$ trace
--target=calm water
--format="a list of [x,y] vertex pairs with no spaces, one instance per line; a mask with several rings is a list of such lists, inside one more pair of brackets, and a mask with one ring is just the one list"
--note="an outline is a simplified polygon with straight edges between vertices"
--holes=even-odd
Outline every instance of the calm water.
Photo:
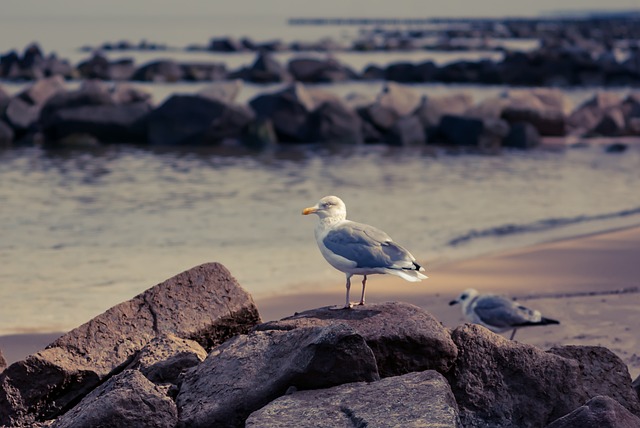
[[320,256],[312,236],[316,220],[299,213],[322,196],[335,193],[346,201],[350,218],[379,226],[428,264],[623,225],[640,224],[640,147],[632,147],[624,154],[605,154],[601,145],[578,148],[524,152],[508,151],[496,156],[448,153],[442,150],[411,151],[372,147],[337,153],[305,149],[253,156],[187,151],[151,151],[133,147],[115,146],[89,152],[49,152],[34,148],[0,151],[0,333],[67,330],[112,306],[177,273],[204,262],[219,261],[226,265],[248,291],[257,297],[281,293],[334,288],[343,276],[328,266]]

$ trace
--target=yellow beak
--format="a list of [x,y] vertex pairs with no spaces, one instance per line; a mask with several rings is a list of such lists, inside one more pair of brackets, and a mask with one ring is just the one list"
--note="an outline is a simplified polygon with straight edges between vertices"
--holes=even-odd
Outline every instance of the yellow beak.
[[316,212],[317,210],[317,208],[315,207],[307,207],[309,208],[305,208],[302,212],[303,215],[308,215]]

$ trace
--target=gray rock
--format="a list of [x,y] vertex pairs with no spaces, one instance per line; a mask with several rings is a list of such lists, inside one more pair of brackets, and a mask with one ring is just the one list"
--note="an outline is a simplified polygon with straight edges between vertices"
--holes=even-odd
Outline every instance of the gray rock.
[[608,349],[600,346],[569,346],[552,347],[548,352],[570,359],[576,360],[579,364],[583,386],[586,390],[589,397],[600,395],[611,397],[635,415],[640,416],[640,403],[632,385],[632,381],[626,365],[618,356]]
[[349,109],[342,103],[338,101],[331,100],[323,103],[311,113],[309,117],[308,130],[308,138],[310,142],[319,142],[343,144],[359,144],[363,142],[361,118],[354,111]]
[[60,337],[45,349],[30,356],[25,360],[13,364],[0,375],[0,424],[28,424],[34,421],[53,418],[63,412],[93,389],[103,380],[127,366],[138,352],[155,337],[169,333],[181,338],[195,340],[207,350],[232,336],[246,331],[261,320],[250,295],[242,289],[224,266],[217,263],[208,263],[188,270],[150,289],[128,301],[115,306],[81,326]]
[[547,428],[636,428],[640,427],[640,418],[634,415],[612,398],[604,396],[596,396],[590,400],[584,405],[576,409],[570,413],[556,420],[547,426]]
[[5,359],[1,349],[0,350],[0,373],[7,367],[7,363]]
[[5,112],[5,117],[10,126],[19,133],[23,133],[34,128],[40,115],[41,105],[33,105],[19,96],[15,96],[10,100]]
[[183,68],[177,62],[170,60],[163,60],[159,61],[155,61],[144,65],[136,70],[132,77],[132,80],[140,81],[161,82],[174,82],[183,80],[184,76]]
[[411,87],[391,82],[387,82],[377,98],[376,103],[383,107],[391,109],[399,117],[410,115],[416,111],[422,100],[421,96]]
[[246,428],[259,428],[263,427],[282,428],[294,426],[300,428],[323,426],[340,427],[422,427],[445,428],[461,427],[456,403],[450,388],[445,379],[436,371],[424,371],[385,379],[370,383],[351,383],[322,390],[300,391],[278,398],[261,409],[251,414],[246,423]]
[[9,94],[1,87],[0,88],[0,117],[2,117],[9,103],[11,98]]
[[47,78],[41,79],[35,82],[19,95],[23,99],[32,105],[42,105],[55,94],[66,91],[64,80],[61,76],[53,76]]
[[640,376],[639,376],[632,382],[632,386],[634,389],[639,398],[640,398]]
[[300,81],[306,83],[324,83],[344,81],[351,79],[355,77],[355,73],[343,65],[333,58],[322,59],[312,58],[294,58],[288,62],[288,70],[291,75],[296,81]]
[[128,368],[138,370],[148,379],[152,382],[158,384],[169,383],[174,384],[178,384],[178,379],[181,373],[187,369],[197,365],[207,357],[207,353],[202,346],[193,340],[183,339],[170,334],[165,334],[150,341],[146,346],[142,348]]
[[11,127],[7,124],[4,121],[0,120],[0,146],[4,145],[8,145],[12,143],[14,140],[15,135]]
[[605,111],[597,124],[591,131],[595,134],[602,136],[618,136],[623,135],[626,131],[626,122],[624,114],[620,107],[614,107]]
[[622,101],[619,95],[606,92],[599,92],[592,98],[584,103],[571,113],[568,119],[568,124],[574,129],[580,132],[589,133],[600,123],[606,111],[621,105]]
[[567,119],[565,115],[561,110],[548,108],[543,105],[539,107],[528,104],[516,103],[512,102],[503,109],[501,117],[509,123],[526,122],[532,124],[542,136],[564,136],[567,132]]
[[332,310],[327,307],[315,309],[296,314],[278,321],[273,321],[258,325],[255,329],[260,331],[279,330],[289,330],[303,327],[342,324],[348,325],[365,338],[369,347],[373,350],[381,377],[397,376],[414,371],[420,371],[432,369],[444,373],[450,369],[457,355],[457,350],[446,329],[431,314],[416,306],[400,302],[388,302],[380,304],[370,304],[363,306],[357,306],[349,310]]
[[374,129],[383,133],[388,133],[400,117],[395,110],[390,107],[383,106],[376,102],[376,103],[364,107],[358,110],[364,121],[372,126]]
[[235,136],[239,136],[253,117],[248,109],[201,96],[187,95],[173,95],[159,107],[151,112],[147,118],[148,136],[149,142],[154,145],[195,145],[216,144],[223,138]]
[[175,404],[166,394],[143,376],[140,372],[133,370],[127,370],[111,378],[84,398],[71,410],[59,418],[53,423],[52,427],[57,428],[129,427],[174,428],[177,422],[177,412]]
[[577,361],[546,352],[532,346],[508,340],[478,325],[467,324],[455,329],[452,333],[452,338],[458,349],[458,357],[452,370],[446,374],[459,407],[463,427],[513,427],[526,428],[541,427],[570,412],[587,400],[581,382],[580,368]]
[[70,108],[58,109],[48,115],[46,125],[42,127],[42,131],[48,141],[56,142],[72,135],[88,135],[103,143],[126,143],[147,142],[146,129],[142,121],[152,109],[147,102],[139,102],[123,105],[92,105]]
[[415,116],[406,116],[397,120],[390,130],[387,140],[390,145],[399,146],[416,146],[423,145],[428,141],[421,121]]
[[532,124],[524,122],[516,122],[511,125],[510,131],[503,141],[502,145],[505,147],[510,147],[523,149],[527,149],[535,147],[539,145],[541,141],[540,136],[536,128]]
[[422,123],[425,129],[431,128],[439,125],[440,121],[444,115],[464,115],[472,105],[472,99],[470,95],[466,93],[461,93],[452,95],[433,97],[424,97],[416,110],[416,114]]
[[288,388],[305,389],[326,388],[344,383],[362,381],[373,381],[379,379],[374,356],[362,337],[351,329],[343,325],[302,328],[289,331],[259,331],[237,337],[212,350],[205,361],[185,374],[176,400],[180,416],[179,427],[242,427],[248,415],[286,392]]
[[242,81],[236,78],[235,80],[215,82],[200,91],[197,95],[224,103],[228,104],[233,103],[236,101],[238,95],[242,89],[243,85]]
[[245,68],[235,73],[231,73],[231,77],[236,77],[245,80],[257,83],[273,83],[286,81],[290,80],[290,76],[284,66],[274,59],[272,55],[266,52],[260,52],[257,56],[255,61],[249,68]]
[[484,131],[484,124],[483,120],[469,117],[453,115],[444,115],[440,121],[439,130],[439,134],[443,136],[446,142],[460,146],[471,146],[476,147],[480,146],[482,135]]
[[181,63],[180,67],[182,70],[182,79],[189,81],[210,81],[223,80],[227,78],[227,71],[225,63],[198,63],[190,62],[188,63]]

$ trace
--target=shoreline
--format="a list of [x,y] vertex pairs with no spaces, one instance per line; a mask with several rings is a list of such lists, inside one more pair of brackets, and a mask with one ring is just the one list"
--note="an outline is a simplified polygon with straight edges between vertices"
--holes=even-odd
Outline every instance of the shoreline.
[[[428,270],[429,280],[413,285],[394,277],[377,275],[373,277],[367,290],[367,302],[374,303],[389,301],[405,301],[426,309],[447,327],[454,328],[464,322],[458,306],[448,307],[448,302],[466,288],[473,287],[485,292],[496,292],[516,297],[525,305],[539,310],[546,316],[561,320],[561,325],[519,329],[515,340],[545,349],[558,345],[606,346],[626,362],[633,379],[640,374],[640,339],[632,334],[640,326],[640,322],[635,315],[640,304],[640,266],[637,262],[640,251],[640,225],[584,235],[438,265]],[[255,299],[263,321],[282,318],[308,309],[339,304],[343,301],[344,289],[341,275],[336,275],[336,285],[329,290],[317,293],[300,293]],[[9,364],[43,348],[63,333],[54,332],[5,335],[0,337],[0,348]],[[354,282],[353,295],[359,294],[359,282]]]

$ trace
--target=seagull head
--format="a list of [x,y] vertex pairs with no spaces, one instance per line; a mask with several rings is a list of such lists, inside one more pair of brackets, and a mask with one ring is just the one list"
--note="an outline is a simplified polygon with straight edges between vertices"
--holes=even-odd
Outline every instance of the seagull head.
[[302,212],[303,215],[316,214],[322,219],[328,218],[345,219],[346,217],[346,207],[343,201],[339,198],[335,196],[325,196],[315,205],[311,207],[305,208]]
[[465,304],[465,302],[469,302],[474,297],[478,295],[478,291],[472,288],[471,288],[464,290],[457,298],[449,302],[449,305],[454,305],[460,303]]

